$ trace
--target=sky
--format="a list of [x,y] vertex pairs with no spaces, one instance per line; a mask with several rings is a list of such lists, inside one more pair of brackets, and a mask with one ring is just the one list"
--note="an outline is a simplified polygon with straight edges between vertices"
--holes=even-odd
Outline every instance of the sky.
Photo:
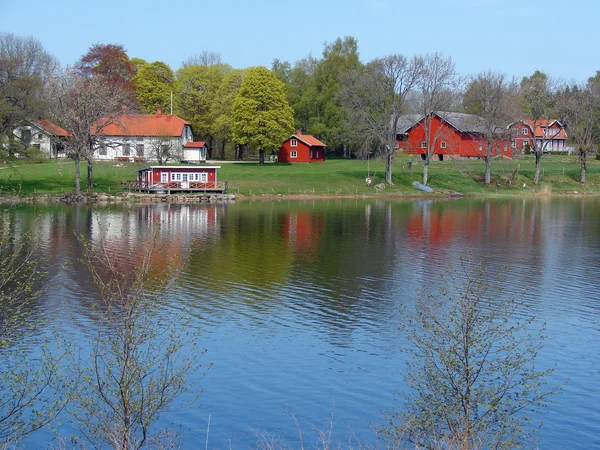
[[600,14],[600,0],[308,0],[291,2],[287,0],[180,0],[176,1],[136,0],[0,0],[0,32],[11,32],[19,36],[34,36],[64,65],[73,64],[95,43],[123,45],[129,56],[167,63],[176,71],[188,57],[205,51],[221,53],[222,61],[236,68],[262,65],[270,67],[274,58],[293,63],[309,55],[320,58],[324,45],[340,37],[351,36],[357,39],[361,61],[367,62],[375,58],[398,53],[407,55],[439,52],[452,58],[459,73],[469,75],[492,69],[519,78],[540,70],[557,79],[567,81],[584,81],[600,69],[600,46],[597,39]]

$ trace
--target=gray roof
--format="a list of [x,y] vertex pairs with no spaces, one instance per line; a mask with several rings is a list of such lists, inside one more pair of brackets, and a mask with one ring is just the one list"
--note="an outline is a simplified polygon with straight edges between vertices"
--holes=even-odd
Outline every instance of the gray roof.
[[[467,133],[485,133],[486,131],[484,121],[482,118],[476,115],[463,113],[438,111],[436,114],[459,131]],[[397,134],[404,134],[411,128],[418,123],[425,117],[421,114],[408,114],[399,117],[397,129]]]

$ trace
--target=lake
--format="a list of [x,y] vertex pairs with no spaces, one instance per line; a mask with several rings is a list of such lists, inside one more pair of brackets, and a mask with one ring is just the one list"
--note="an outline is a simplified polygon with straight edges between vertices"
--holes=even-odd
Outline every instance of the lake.
[[[86,268],[80,261],[84,252],[74,233],[82,234],[94,245],[103,239],[110,251],[123,259],[149,229],[158,225],[164,255],[181,254],[187,259],[183,272],[169,296],[170,307],[185,312],[200,329],[200,346],[207,350],[201,362],[212,367],[205,373],[189,373],[196,393],[203,389],[196,406],[166,411],[160,424],[176,423],[180,428],[184,448],[205,447],[208,433],[208,448],[254,448],[259,440],[278,435],[291,448],[299,448],[296,419],[303,432],[305,445],[316,441],[316,428],[324,428],[333,413],[335,422],[333,437],[345,446],[376,442],[369,425],[382,423],[382,410],[397,406],[393,394],[402,384],[406,340],[398,328],[418,289],[439,284],[440,274],[469,249],[475,260],[485,259],[489,272],[504,271],[504,287],[524,302],[519,314],[534,317],[533,332],[545,325],[547,338],[538,360],[540,369],[556,366],[556,371],[548,380],[550,386],[563,385],[563,390],[537,419],[545,422],[540,433],[540,448],[600,448],[600,276],[600,198],[530,198],[516,199],[404,200],[352,199],[246,202],[212,205],[133,204],[101,206],[18,206],[4,213],[14,217],[13,226],[19,232],[33,227],[40,241],[36,254],[47,273],[47,290],[38,303],[39,313],[53,319],[73,342],[86,346],[93,335],[89,312],[98,299]],[[43,447],[50,435],[42,431],[25,440],[26,447]]]

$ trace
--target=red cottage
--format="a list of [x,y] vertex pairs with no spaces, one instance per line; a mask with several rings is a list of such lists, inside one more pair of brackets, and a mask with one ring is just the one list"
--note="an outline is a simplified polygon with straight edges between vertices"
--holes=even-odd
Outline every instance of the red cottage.
[[223,193],[227,191],[227,182],[217,182],[217,170],[221,166],[200,166],[186,165],[184,166],[152,166],[144,168],[138,170],[137,184],[136,188],[139,190],[149,191],[166,191],[209,192],[219,192]]
[[533,149],[534,145],[539,149],[543,149],[544,153],[552,152],[563,153],[568,153],[570,149],[566,146],[567,134],[562,124],[557,120],[538,119],[535,124],[535,133],[534,130],[534,122],[531,120],[522,120],[512,123],[508,127],[511,133],[512,141],[511,146],[514,151],[522,154],[528,144]]
[[279,151],[278,158],[278,162],[322,162],[325,160],[324,155],[325,144],[311,135],[302,134],[301,130],[297,130],[297,132],[284,142]]
[[[450,112],[433,112],[429,133],[431,142],[434,147],[433,152],[442,161],[445,155],[461,157],[485,157],[487,149],[487,141],[485,137],[485,130],[482,124],[483,119],[475,115]],[[424,160],[427,152],[425,125],[423,116],[408,115],[399,119],[399,132],[397,138],[397,147],[411,154],[419,154]],[[508,139],[499,138],[494,141],[493,148],[493,155],[512,156]]]

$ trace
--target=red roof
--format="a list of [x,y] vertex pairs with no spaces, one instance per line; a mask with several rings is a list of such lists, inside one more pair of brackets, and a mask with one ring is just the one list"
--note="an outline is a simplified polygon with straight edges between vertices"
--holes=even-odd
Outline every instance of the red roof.
[[[556,120],[538,119],[536,125],[535,136],[541,138],[545,136],[544,130],[549,129],[551,130],[548,137],[550,137],[553,139],[566,139],[567,137],[566,133],[561,123]],[[533,129],[533,120],[523,120],[522,122],[528,125],[531,130]]]
[[186,148],[201,148],[205,147],[205,142],[203,141],[199,141],[195,142],[193,141],[189,141],[191,142],[187,142],[184,146]]
[[164,136],[178,137],[182,135],[185,126],[191,124],[176,115],[148,114],[124,114],[115,118],[105,126],[101,126],[106,120],[97,122],[97,127],[100,127],[99,134],[107,136]]
[[72,134],[54,123],[47,120],[39,120],[35,123],[38,125],[46,132],[55,136],[64,137],[70,137]]
[[290,139],[295,138],[301,141],[310,146],[326,147],[326,144],[322,142],[316,138],[311,135],[301,134],[295,134],[290,137]]

